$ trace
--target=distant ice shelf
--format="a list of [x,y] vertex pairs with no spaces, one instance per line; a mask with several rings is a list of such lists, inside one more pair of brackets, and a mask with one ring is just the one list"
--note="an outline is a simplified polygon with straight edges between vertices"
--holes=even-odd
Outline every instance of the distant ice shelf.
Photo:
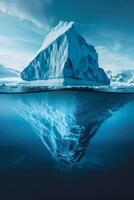
[[[0,79],[0,93],[19,93],[44,92],[48,91],[65,90],[80,90],[90,92],[96,92],[115,93],[134,93],[134,84],[123,83],[115,82],[111,82],[111,85],[107,86],[93,85],[87,85],[85,80],[80,85],[79,80],[72,80],[74,81],[73,84],[69,85],[70,84],[64,85],[63,84],[63,79],[42,80],[32,81],[25,81],[20,78],[3,78],[5,79]],[[71,81],[69,80],[68,80],[69,82]]]

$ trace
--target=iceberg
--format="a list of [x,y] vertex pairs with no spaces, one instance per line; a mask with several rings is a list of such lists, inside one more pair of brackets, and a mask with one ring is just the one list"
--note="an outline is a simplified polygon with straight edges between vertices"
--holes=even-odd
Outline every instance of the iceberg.
[[21,73],[21,78],[27,81],[42,80],[63,79],[63,85],[69,85],[77,83],[77,84],[96,85],[109,85],[110,81],[107,76],[103,69],[99,67],[98,60],[98,55],[94,47],[88,44],[84,38],[77,32],[76,27],[74,22],[61,22],[55,27],[51,31],[46,37],[41,47],[37,53],[35,57],[25,69]]
[[34,131],[41,139],[41,140],[52,156],[56,162],[68,167],[72,167],[78,165],[82,159],[90,142],[90,141],[97,132],[102,124],[104,122],[126,103],[133,98],[128,94],[121,95],[123,94],[93,93],[72,91],[68,92],[64,91],[60,92],[56,91],[58,92],[37,93],[12,96],[11,98],[15,98],[15,103],[14,107],[15,111],[29,123]]
[[113,72],[110,70],[106,72],[108,73],[107,74],[111,82],[128,83],[128,84],[131,83],[133,84],[134,82],[134,70],[125,70]]

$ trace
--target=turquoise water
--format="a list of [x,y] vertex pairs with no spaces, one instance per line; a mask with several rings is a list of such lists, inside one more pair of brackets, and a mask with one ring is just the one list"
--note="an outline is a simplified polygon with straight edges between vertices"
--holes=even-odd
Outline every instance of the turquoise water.
[[134,175],[133,171],[134,163],[134,94],[123,94],[101,93],[73,91],[56,91],[54,92],[23,94],[6,94],[0,95],[0,171],[1,199],[27,199],[31,200],[36,199],[49,199],[53,198],[66,199],[93,199],[108,198],[119,199],[120,196],[123,199],[133,199],[133,181]]

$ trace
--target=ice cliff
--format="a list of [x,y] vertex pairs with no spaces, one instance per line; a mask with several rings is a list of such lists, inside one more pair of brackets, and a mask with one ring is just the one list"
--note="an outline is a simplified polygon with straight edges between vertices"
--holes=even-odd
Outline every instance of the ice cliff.
[[[61,22],[55,27],[51,31],[46,37],[41,47],[35,57],[25,69],[21,73],[21,78],[28,81],[38,80],[59,79],[64,79],[63,85],[74,83],[74,80],[77,80],[77,84],[104,85],[109,85],[110,82],[108,78],[103,69],[99,67],[98,60],[98,55],[94,47],[88,44],[84,38],[77,32],[74,22]],[[65,82],[69,79],[69,81]]]

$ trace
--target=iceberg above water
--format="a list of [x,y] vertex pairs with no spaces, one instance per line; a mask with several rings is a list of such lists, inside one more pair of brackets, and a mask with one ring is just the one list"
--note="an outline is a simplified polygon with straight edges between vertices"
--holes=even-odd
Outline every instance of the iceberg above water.
[[[20,76],[14,77],[0,77],[0,93],[22,93],[46,91],[51,90],[72,89],[92,91],[93,90],[98,92],[129,93],[134,93],[134,70],[124,70],[120,72],[115,73],[109,70],[105,73],[103,69],[99,67],[98,59],[98,55],[94,47],[88,44],[84,38],[80,35],[76,29],[76,26],[74,22],[63,22],[61,21],[56,27],[52,29],[45,39],[41,47],[38,51],[34,59],[30,63],[20,74]],[[0,72],[3,73],[3,69],[0,65]]]
[[[21,79],[28,81],[41,80],[60,79],[64,79],[63,85],[72,85],[76,79],[78,85],[84,84],[89,85],[109,85],[110,82],[106,74],[103,69],[99,67],[98,60],[98,55],[94,47],[88,44],[84,38],[77,32],[74,22],[61,22],[55,27],[51,31],[46,37],[40,49],[35,57],[25,69],[21,73]],[[68,79],[73,79],[73,81],[68,82]]]

